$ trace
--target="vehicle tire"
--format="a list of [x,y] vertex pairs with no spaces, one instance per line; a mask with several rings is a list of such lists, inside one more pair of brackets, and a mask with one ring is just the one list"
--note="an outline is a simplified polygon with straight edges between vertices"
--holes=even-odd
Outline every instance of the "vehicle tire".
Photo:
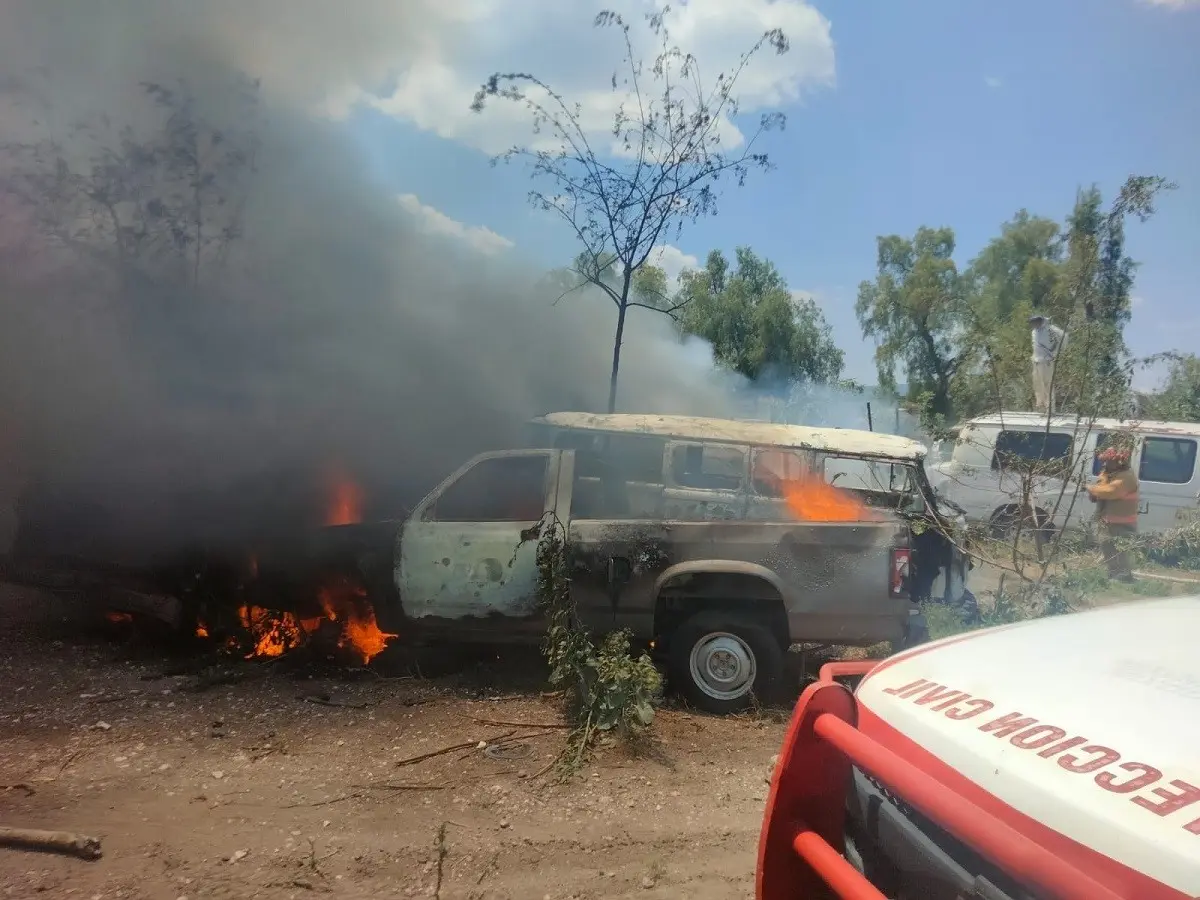
[[969,590],[964,590],[963,594],[959,601],[959,612],[964,622],[971,625],[978,624],[981,618],[978,601],[974,594]]
[[989,530],[993,539],[998,540],[1005,540],[1015,528],[1020,515],[1017,507],[1011,505],[999,507],[993,511],[989,519]]
[[920,618],[918,623],[910,623],[904,636],[896,647],[897,651],[904,651],[928,642],[932,639],[923,616],[914,618]]
[[[989,527],[993,539],[1006,540],[1012,536],[1023,516],[1018,507],[1010,505],[995,509],[989,520]],[[1023,522],[1022,530],[1026,533],[1034,533],[1035,540],[1044,541],[1052,538],[1056,530],[1047,511],[1039,507],[1034,507],[1031,520]]]
[[756,697],[769,700],[779,686],[784,668],[784,649],[768,628],[759,621],[738,613],[704,612],[687,619],[670,638],[670,679],[672,684],[692,705],[706,712],[722,715],[740,711],[750,706]]

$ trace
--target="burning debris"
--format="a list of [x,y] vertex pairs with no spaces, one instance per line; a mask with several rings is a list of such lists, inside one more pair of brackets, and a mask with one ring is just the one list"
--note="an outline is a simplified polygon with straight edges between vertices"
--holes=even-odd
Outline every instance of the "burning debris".
[[336,583],[321,589],[318,594],[321,605],[329,621],[342,623],[342,633],[338,643],[338,647],[351,649],[360,656],[364,665],[386,648],[388,640],[399,636],[383,632],[378,626],[375,613],[363,588],[347,579],[341,579]]
[[[319,615],[304,615],[243,603],[236,612],[241,634],[230,637],[227,642],[230,650],[245,650],[243,639],[249,637],[251,649],[243,654],[248,659],[278,657],[318,639],[351,655],[364,666],[386,649],[388,642],[399,635],[383,631],[379,626],[375,612],[363,587],[346,578],[340,578],[318,589],[316,599],[321,611]],[[202,623],[197,626],[196,636],[207,638],[210,630]]]
[[242,628],[254,640],[254,649],[245,656],[251,658],[261,657],[268,658],[281,656],[286,652],[300,646],[306,635],[291,612],[278,612],[255,606],[242,605],[237,612]]

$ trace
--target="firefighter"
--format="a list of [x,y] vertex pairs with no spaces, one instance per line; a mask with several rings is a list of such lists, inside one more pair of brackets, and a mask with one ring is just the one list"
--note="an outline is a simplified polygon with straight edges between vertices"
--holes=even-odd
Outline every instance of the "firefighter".
[[1110,577],[1125,582],[1133,581],[1128,545],[1136,534],[1139,502],[1139,483],[1130,466],[1131,453],[1128,449],[1113,447],[1104,450],[1098,455],[1103,469],[1097,482],[1087,487],[1089,497],[1097,506],[1097,518],[1100,524],[1102,539],[1101,546]]

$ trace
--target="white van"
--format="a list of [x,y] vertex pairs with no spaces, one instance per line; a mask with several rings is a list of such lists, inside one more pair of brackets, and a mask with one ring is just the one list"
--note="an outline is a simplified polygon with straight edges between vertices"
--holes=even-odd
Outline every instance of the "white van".
[[1065,415],[1050,417],[1036,412],[1006,412],[974,418],[962,426],[949,461],[929,467],[929,478],[938,494],[965,510],[968,521],[1004,527],[1020,507],[1024,471],[1035,462],[1039,477],[1031,480],[1031,500],[1042,521],[1055,527],[1077,527],[1094,516],[1094,508],[1082,490],[1083,484],[1095,480],[1101,470],[1095,454],[1117,432],[1131,436],[1136,441],[1132,465],[1140,480],[1139,531],[1146,533],[1164,531],[1200,515],[1200,472],[1197,468],[1197,450],[1200,439],[1200,424],[1141,420],[1097,419],[1093,421]]

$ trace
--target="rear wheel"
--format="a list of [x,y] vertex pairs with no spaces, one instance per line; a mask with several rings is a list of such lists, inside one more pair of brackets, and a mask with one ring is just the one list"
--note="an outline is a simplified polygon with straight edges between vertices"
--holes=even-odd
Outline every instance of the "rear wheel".
[[929,642],[931,637],[925,620],[923,616],[911,616],[904,636],[899,643],[898,650],[905,650]]
[[1034,534],[1036,540],[1043,541],[1053,536],[1054,530],[1049,512],[1039,507],[1023,512],[1019,506],[1009,505],[995,509],[989,520],[989,528],[994,539],[1001,540],[1010,539],[1020,524],[1023,532]]
[[673,685],[697,708],[715,714],[733,713],[749,707],[755,698],[770,699],[782,679],[784,650],[771,631],[759,622],[743,615],[706,612],[694,616],[683,623],[672,636],[670,642],[670,676]]

